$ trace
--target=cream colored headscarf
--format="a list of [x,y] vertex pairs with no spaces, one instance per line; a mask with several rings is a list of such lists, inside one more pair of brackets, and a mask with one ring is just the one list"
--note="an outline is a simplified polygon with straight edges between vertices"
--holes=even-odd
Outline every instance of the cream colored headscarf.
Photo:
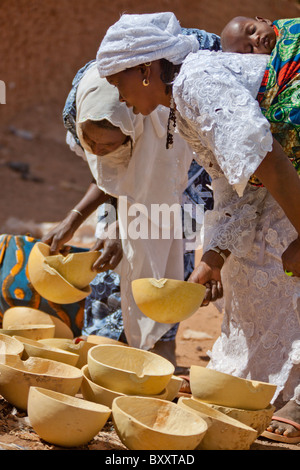
[[[123,258],[118,268],[121,278],[121,305],[125,332],[128,342],[131,346],[149,350],[172,326],[155,322],[145,316],[137,307],[132,296],[131,285],[132,280],[143,277],[183,279],[184,272],[183,263],[183,240],[174,238],[174,228],[172,223],[162,222],[157,226],[151,219],[151,208],[155,205],[181,205],[183,192],[186,188],[188,171],[193,155],[191,150],[179,134],[174,134],[174,148],[166,150],[166,133],[169,110],[161,106],[148,116],[136,115],[125,104],[120,102],[117,89],[100,77],[95,66],[87,70],[81,81],[77,91],[77,131],[81,144],[85,150],[86,157],[92,173],[100,189],[109,194],[118,198],[118,218],[123,248]],[[129,135],[133,142],[132,156],[129,148],[115,151],[104,157],[98,157],[92,154],[90,149],[84,141],[81,130],[81,125],[86,119],[95,120],[108,119],[112,124],[118,126],[125,135]],[[149,228],[149,238],[131,238],[127,229],[136,218],[134,209],[138,204],[144,206],[145,214],[143,221]],[[151,239],[152,228],[161,230],[165,228],[170,229],[170,239]],[[129,211],[134,211],[130,217]]]
[[92,173],[99,187],[105,192],[116,197],[120,194],[119,187],[126,173],[131,154],[131,143],[123,145],[116,151],[102,157],[98,157],[92,153],[91,149],[85,141],[83,137],[82,128],[82,124],[88,120],[96,121],[107,120],[113,125],[121,130],[125,136],[129,136],[134,144],[143,131],[143,117],[140,115],[135,115],[125,104],[119,101],[119,97],[118,90],[109,84],[106,79],[101,79],[97,70],[96,62],[83,76],[77,89],[76,102],[77,115],[76,120],[76,129],[78,137],[84,150]]

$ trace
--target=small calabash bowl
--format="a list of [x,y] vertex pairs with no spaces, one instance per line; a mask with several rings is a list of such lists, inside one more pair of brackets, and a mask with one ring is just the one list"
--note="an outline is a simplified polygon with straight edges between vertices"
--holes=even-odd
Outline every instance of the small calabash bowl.
[[96,345],[88,351],[88,366],[91,377],[94,382],[108,389],[130,395],[156,395],[160,393],[165,389],[171,378],[174,372],[174,365],[166,359],[154,353],[147,351],[127,346],[113,345]]
[[39,324],[16,324],[5,329],[0,329],[0,334],[5,334],[11,336],[22,336],[30,339],[37,340],[48,338],[53,338],[55,331],[55,325]]
[[33,430],[44,440],[55,445],[69,448],[82,446],[92,440],[104,426],[111,414],[111,409],[103,405],[87,401],[78,397],[71,396],[54,391],[38,387],[31,387],[29,392],[28,401],[28,417]]
[[82,372],[76,367],[63,363],[37,357],[30,357],[24,361],[18,356],[2,355],[0,358],[0,393],[5,400],[17,408],[26,411],[29,390],[31,386],[37,386],[53,390],[73,396],[77,393],[80,388],[82,380]]
[[98,273],[91,268],[100,255],[99,251],[85,251],[87,250],[67,254],[66,256],[61,254],[48,256],[45,257],[45,263],[56,271],[73,286],[80,290],[86,288]]
[[[97,384],[92,381],[88,368],[87,364],[82,367],[83,378],[81,386],[81,392],[84,399],[105,405],[111,408],[114,399],[120,396],[125,396],[125,394],[108,389]],[[165,388],[161,393],[155,396],[154,398],[167,399],[168,392]]]
[[275,407],[270,403],[266,408],[257,410],[248,410],[229,407],[221,406],[220,405],[208,404],[213,408],[236,420],[241,422],[257,431],[257,437],[261,435],[265,431],[267,427],[270,423],[273,415],[275,411]]
[[175,323],[183,321],[193,315],[202,304],[206,290],[205,286],[195,283],[180,280],[168,279],[143,278],[132,281],[132,291],[135,302],[139,309],[148,317],[157,322],[164,323]]
[[51,347],[44,344],[39,341],[35,341],[30,339],[19,336],[12,337],[16,339],[24,345],[24,350],[23,359],[27,359],[29,357],[38,357],[64,363],[69,365],[76,366],[80,355],[65,351],[62,349]]
[[20,357],[22,357],[22,355],[24,351],[24,346],[22,342],[15,338],[11,336],[4,334],[0,334],[0,355],[16,355]]
[[207,430],[207,423],[201,417],[196,415],[188,410],[181,408],[174,403],[169,401],[146,397],[123,396],[115,399],[112,406],[112,417],[116,431],[122,442],[129,450],[193,450],[199,445]]

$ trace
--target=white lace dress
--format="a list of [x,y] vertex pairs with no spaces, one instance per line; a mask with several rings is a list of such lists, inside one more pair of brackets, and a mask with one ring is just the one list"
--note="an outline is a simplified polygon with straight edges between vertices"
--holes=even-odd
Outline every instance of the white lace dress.
[[272,138],[268,122],[264,118],[255,99],[262,79],[268,57],[261,55],[229,54],[205,51],[200,51],[187,57],[173,85],[173,94],[177,109],[177,126],[179,131],[197,153],[199,162],[211,176],[214,198],[214,210],[206,212],[204,250],[217,246],[232,251],[222,270],[222,279],[224,288],[222,333],[213,346],[208,367],[237,376],[274,383],[278,386],[273,401],[280,395],[286,401],[293,398],[300,400],[300,279],[288,277],[282,269],[281,255],[290,242],[297,237],[296,231],[279,206],[265,188],[251,186],[248,181],[272,146]]

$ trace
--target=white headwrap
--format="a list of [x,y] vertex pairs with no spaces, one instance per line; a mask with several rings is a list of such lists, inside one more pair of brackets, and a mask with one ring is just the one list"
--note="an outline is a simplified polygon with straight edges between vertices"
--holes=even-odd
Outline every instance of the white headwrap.
[[117,88],[109,84],[106,79],[99,78],[96,62],[83,76],[78,87],[76,98],[76,107],[77,111],[76,120],[76,130],[90,168],[99,188],[111,195],[117,197],[120,195],[120,186],[127,171],[128,165],[131,155],[131,147],[130,143],[121,146],[116,150],[104,156],[98,157],[84,140],[82,130],[82,124],[88,120],[95,121],[107,120],[113,125],[121,130],[123,134],[131,137],[133,144],[143,131],[143,119],[142,115],[135,115],[125,104],[120,102]]
[[101,77],[106,77],[137,65],[161,59],[163,58],[174,64],[181,64],[187,55],[191,52],[195,52],[199,50],[199,45],[198,41],[194,35],[183,35],[181,32],[181,27],[177,19],[173,13],[169,12],[149,14],[125,14],[113,25],[108,29],[97,53],[97,60],[99,72]]

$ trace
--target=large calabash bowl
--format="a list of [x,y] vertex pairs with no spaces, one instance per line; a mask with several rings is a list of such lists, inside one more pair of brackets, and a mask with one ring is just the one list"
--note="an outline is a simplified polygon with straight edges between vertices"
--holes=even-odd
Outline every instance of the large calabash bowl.
[[80,388],[82,380],[82,372],[76,367],[56,361],[35,357],[31,357],[24,361],[21,360],[19,356],[5,356],[0,356],[0,394],[11,404],[22,410],[26,410],[29,390],[31,386],[38,386],[44,388],[51,389],[65,394],[74,396]]
[[132,281],[132,292],[136,304],[143,314],[157,322],[164,323],[175,323],[180,322],[186,319],[196,312],[201,305],[203,301],[206,289],[203,285],[180,280],[166,279],[143,278]]
[[98,384],[111,390],[131,395],[156,395],[162,392],[166,387],[174,372],[174,365],[166,359],[158,355],[151,352],[127,346],[113,345],[96,345],[88,351],[88,362],[89,372],[93,381]]
[[28,258],[28,272],[31,283],[37,292],[46,299],[54,303],[63,304],[75,303],[87,297],[91,292],[91,288],[88,284],[85,288],[79,289],[70,283],[55,269],[48,264],[45,260],[50,254],[50,248],[48,245],[38,241],[33,247]]
[[199,445],[198,448],[204,450],[248,450],[257,437],[257,431],[250,427],[236,420],[200,401],[193,398],[180,397],[178,401],[178,406],[196,413],[199,416],[206,420],[208,428],[206,433]]
[[265,409],[269,404],[276,390],[276,386],[272,384],[263,382],[245,379],[237,377],[211,369],[205,367],[192,365],[190,369],[190,384],[192,395],[202,401],[213,404],[248,410],[252,410]]
[[74,335],[68,325],[58,318],[53,315],[50,315],[38,309],[27,307],[23,307],[12,307],[5,311],[3,316],[2,327],[5,329],[13,327],[18,324],[25,324],[27,325],[36,324],[55,325],[55,330],[54,337],[60,337],[73,338]]
[[103,427],[111,414],[111,410],[106,406],[87,401],[80,398],[37,387],[31,387],[29,392],[28,401],[28,415],[30,423],[35,432],[44,440],[52,444],[68,448],[81,446],[89,442]]
[[193,450],[199,445],[207,430],[207,423],[200,417],[187,410],[182,409],[174,403],[164,400],[152,398],[125,396],[116,398],[113,402],[112,409],[112,415],[115,428],[118,435],[123,444],[130,450]]

